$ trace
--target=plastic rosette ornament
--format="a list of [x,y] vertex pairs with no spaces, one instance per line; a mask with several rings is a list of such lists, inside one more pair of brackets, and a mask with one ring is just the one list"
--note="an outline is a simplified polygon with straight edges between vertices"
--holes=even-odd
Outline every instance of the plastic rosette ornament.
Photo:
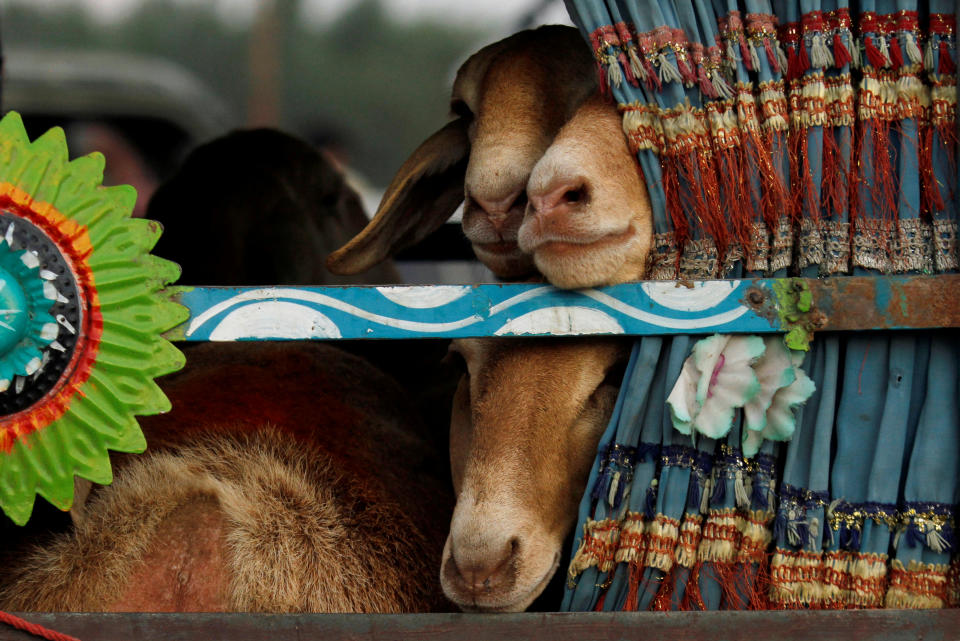
[[187,309],[169,300],[161,290],[180,275],[177,265],[148,254],[162,232],[158,223],[130,217],[137,193],[129,186],[102,187],[104,157],[96,153],[70,161],[62,129],[52,129],[31,144],[18,114],[11,112],[0,121],[0,509],[19,525],[29,520],[37,493],[64,511],[72,506],[75,475],[104,485],[113,479],[108,451],[141,452],[146,445],[135,416],[169,411],[169,402],[153,379],[183,367],[184,356],[160,334],[188,318]]

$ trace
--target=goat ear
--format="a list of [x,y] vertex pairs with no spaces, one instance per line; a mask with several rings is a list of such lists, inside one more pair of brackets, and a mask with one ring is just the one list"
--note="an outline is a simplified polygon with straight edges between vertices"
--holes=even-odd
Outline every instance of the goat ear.
[[331,272],[339,274],[353,274],[366,270],[403,249],[418,242],[442,225],[455,211],[464,198],[464,181],[469,152],[468,121],[459,117],[440,129],[419,146],[400,168],[387,189],[375,216],[362,231],[344,246],[331,254],[325,263]]

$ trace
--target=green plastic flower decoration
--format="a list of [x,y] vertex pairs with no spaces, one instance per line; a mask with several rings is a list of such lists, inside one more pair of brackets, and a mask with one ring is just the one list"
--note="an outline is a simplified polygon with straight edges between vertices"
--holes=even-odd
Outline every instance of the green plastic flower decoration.
[[0,355],[0,392],[7,392],[16,377],[19,386],[25,385],[26,378],[38,372],[43,365],[47,347],[53,342],[60,330],[49,310],[58,297],[56,289],[50,282],[52,274],[40,273],[38,257],[26,250],[15,251],[6,237],[0,237]]
[[162,231],[155,222],[130,217],[137,194],[130,186],[102,187],[104,157],[96,153],[70,161],[63,132],[57,127],[30,143],[18,114],[11,112],[0,121],[0,392],[0,509],[19,525],[28,521],[37,493],[63,510],[72,506],[75,475],[104,485],[112,480],[108,451],[139,452],[146,446],[135,416],[168,411],[170,404],[153,379],[183,367],[183,355],[160,334],[188,318],[187,309],[166,298],[162,289],[180,275],[177,265],[148,254]]

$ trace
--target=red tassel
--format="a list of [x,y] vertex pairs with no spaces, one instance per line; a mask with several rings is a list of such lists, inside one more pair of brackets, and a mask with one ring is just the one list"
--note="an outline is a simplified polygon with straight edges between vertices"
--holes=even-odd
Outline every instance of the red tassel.
[[610,98],[611,92],[607,82],[607,76],[604,64],[598,62],[597,66],[599,79],[599,87],[602,98]]
[[678,250],[676,267],[679,275],[680,261],[684,247],[690,238],[690,231],[681,194],[682,186],[680,160],[674,156],[661,156],[661,160],[663,176],[664,193],[667,211],[674,231],[674,241]]
[[[607,76],[604,64],[598,59],[596,63],[599,82],[599,87],[602,98],[610,98],[610,89],[607,82]],[[599,50],[601,46],[600,42],[599,33],[600,29],[590,34],[590,38],[593,49],[595,51]]]
[[898,70],[903,67],[903,54],[897,38],[893,37],[890,41],[889,49],[892,68]]
[[710,98],[718,98],[719,94],[708,76],[705,67],[700,63],[697,70],[698,82],[701,93]]
[[724,200],[723,206],[727,213],[733,239],[745,252],[749,251],[752,241],[750,233],[752,221],[754,217],[751,205],[757,195],[748,176],[745,145],[749,145],[749,140],[744,140],[743,144],[715,150]]
[[949,43],[945,40],[941,40],[939,47],[939,56],[938,73],[944,75],[951,75],[955,73],[956,69],[956,65],[950,55],[950,50]]
[[805,43],[802,38],[798,43],[798,77],[802,76],[806,71],[810,69],[810,62]]
[[749,609],[754,610],[768,610],[773,608],[769,597],[772,580],[770,569],[770,562],[772,558],[772,553],[767,553],[761,563],[753,564],[754,572],[754,582],[753,597],[749,605]]
[[729,588],[725,590],[722,608],[732,610],[748,610],[753,609],[752,604],[757,601],[756,588],[756,576],[758,568],[757,564],[740,562],[734,565],[723,565],[729,569],[728,580]]
[[753,68],[751,55],[745,38],[741,34],[739,41],[739,46],[744,65],[747,70],[751,71],[755,70]]
[[726,216],[723,210],[717,170],[713,163],[712,155],[707,153],[709,142],[699,142],[675,155],[661,157],[666,208],[673,224],[675,240],[678,250],[678,269],[684,245],[692,236],[689,221],[697,221],[699,234],[712,239],[716,245],[719,257],[718,267],[722,266],[722,259],[729,244]]
[[841,36],[839,33],[835,33],[833,37],[833,49],[835,64],[836,68],[841,68],[849,64],[852,60],[850,53],[845,45]]
[[920,143],[918,151],[919,155],[919,168],[921,188],[921,213],[927,215],[943,210],[944,204],[934,173],[932,156],[934,128],[928,125],[923,127],[919,134]]
[[[854,167],[858,169],[856,180],[857,197],[851,200],[851,221],[854,233],[859,232],[857,224],[860,218],[864,217],[866,203],[870,203],[870,217],[873,223],[879,222],[883,230],[890,230],[898,217],[897,207],[899,185],[895,167],[890,153],[891,139],[891,122],[877,118],[859,121]],[[889,246],[880,250],[887,251]],[[858,258],[854,255],[854,262]]]
[[847,220],[847,182],[849,170],[835,137],[836,128],[824,128],[823,137],[821,203],[825,216],[837,220]]
[[717,278],[723,278],[722,270],[729,247],[731,238],[726,214],[720,205],[722,200],[718,174],[711,157],[704,154],[696,153],[697,167],[702,193],[698,195],[702,198],[703,212],[699,219],[706,236],[714,241],[717,251],[717,268],[719,272],[710,276]]
[[[775,229],[778,219],[786,212],[791,211],[790,191],[787,185],[786,177],[781,175],[781,171],[774,163],[772,152],[773,147],[783,148],[784,143],[782,139],[783,133],[777,132],[772,132],[761,134],[757,131],[752,131],[747,150],[750,155],[749,161],[751,166],[755,168],[760,177],[761,193],[761,210],[762,218],[769,230]],[[794,162],[791,157],[791,167]],[[751,229],[746,231],[751,234]]]
[[662,87],[658,72],[654,68],[649,59],[645,55],[642,58],[642,63],[647,73],[647,88],[651,91],[660,91]]
[[776,74],[782,73],[781,72],[779,61],[773,49],[773,46],[769,37],[763,38],[763,43],[767,58],[772,70]]
[[660,586],[655,597],[651,600],[649,610],[654,611],[668,611],[672,610],[672,602],[676,578],[676,572],[678,567],[675,563],[671,569],[660,581]]
[[640,589],[640,583],[644,572],[644,568],[642,563],[635,561],[630,561],[629,568],[628,593],[623,607],[623,611],[627,611],[634,612],[638,610]]
[[864,37],[864,45],[867,58],[871,66],[878,70],[883,68],[887,63],[887,61],[883,55],[873,43],[872,38],[868,37]]
[[693,70],[686,58],[678,55],[676,59],[677,63],[677,67],[685,85],[691,85],[696,84],[697,79]]
[[787,82],[792,81],[798,78],[801,72],[799,72],[800,62],[797,52],[796,46],[788,48],[788,59]]
[[683,598],[678,609],[685,611],[690,611],[692,610],[701,611],[706,609],[700,590],[699,583],[701,571],[704,564],[700,562],[694,564],[690,573],[685,588]]
[[618,61],[620,62],[625,78],[632,86],[636,87],[640,86],[633,72],[628,60],[625,52],[620,51],[618,55]]

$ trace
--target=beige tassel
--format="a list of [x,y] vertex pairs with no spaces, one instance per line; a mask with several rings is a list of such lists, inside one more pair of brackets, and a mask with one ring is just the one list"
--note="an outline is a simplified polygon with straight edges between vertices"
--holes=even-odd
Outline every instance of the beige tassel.
[[614,56],[607,56],[607,76],[610,86],[618,88],[622,85],[623,79],[623,74],[618,62]]
[[682,83],[683,79],[677,67],[670,61],[665,52],[661,52],[657,57],[657,61],[659,66],[659,77],[662,82],[670,82],[670,81]]
[[735,474],[735,480],[734,485],[736,505],[740,508],[744,509],[749,508],[750,500],[749,495],[746,490],[744,482],[743,474],[741,470],[737,470]]
[[639,57],[636,46],[630,46],[627,51],[631,70],[634,74],[635,77],[642,81],[646,81],[648,78],[648,74]]
[[921,64],[923,60],[921,52],[917,44],[915,35],[910,32],[906,32],[903,37],[905,53],[912,64]]
[[822,34],[817,33],[812,36],[811,53],[811,63],[813,67],[822,69],[834,66],[834,58],[832,53],[826,43]]

